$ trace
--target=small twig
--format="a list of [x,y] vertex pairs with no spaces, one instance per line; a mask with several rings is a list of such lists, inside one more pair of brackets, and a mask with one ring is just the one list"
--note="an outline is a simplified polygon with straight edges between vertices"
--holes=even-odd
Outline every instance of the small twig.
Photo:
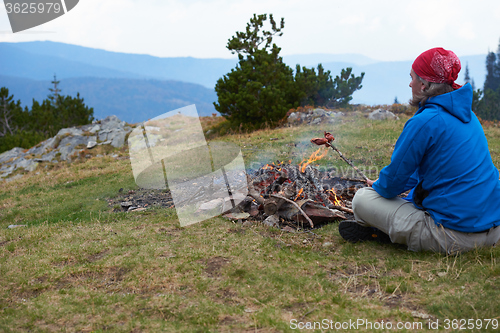
[[343,211],[348,213],[353,214],[353,210],[346,207],[335,205],[331,206],[330,207],[332,208]]
[[293,201],[278,195],[272,194],[269,195],[272,197],[273,197],[284,200],[292,204],[296,207],[297,207],[299,211],[306,219],[310,224],[311,228],[314,228],[314,225],[312,221],[307,215],[300,207],[297,203]]
[[306,233],[306,232],[314,235],[319,238],[323,238],[321,236],[314,233],[309,230],[305,230],[302,232]]
[[325,144],[330,147],[339,154],[340,157],[353,168],[363,177],[365,181],[368,181],[368,179],[366,175],[362,172],[355,166],[353,165],[351,161],[350,161],[346,158],[344,156],[337,148],[330,143]]
[[300,319],[301,320],[305,318],[305,317],[317,309],[315,308],[311,310],[303,315]]
[[351,178],[343,177],[339,177],[341,181],[342,180],[346,181],[359,182],[363,182],[365,181],[358,178]]

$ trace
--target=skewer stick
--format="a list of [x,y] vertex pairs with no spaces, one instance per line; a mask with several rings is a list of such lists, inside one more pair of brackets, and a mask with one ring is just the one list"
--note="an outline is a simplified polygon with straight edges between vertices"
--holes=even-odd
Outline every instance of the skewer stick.
[[340,157],[353,168],[356,172],[362,176],[365,181],[368,181],[368,177],[361,171],[355,166],[346,158],[344,156],[337,148],[330,143],[328,143],[324,145],[326,145],[330,147],[339,154]]

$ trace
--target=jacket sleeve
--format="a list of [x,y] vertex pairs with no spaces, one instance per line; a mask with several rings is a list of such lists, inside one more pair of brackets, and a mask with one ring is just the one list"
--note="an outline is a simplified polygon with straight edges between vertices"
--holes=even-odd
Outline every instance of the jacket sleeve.
[[428,150],[432,149],[433,135],[433,128],[438,125],[434,118],[429,119],[415,116],[406,123],[402,133],[398,139],[393,153],[391,159],[391,163],[380,171],[379,179],[372,185],[377,193],[386,198],[392,198],[416,186],[418,181],[417,171]]

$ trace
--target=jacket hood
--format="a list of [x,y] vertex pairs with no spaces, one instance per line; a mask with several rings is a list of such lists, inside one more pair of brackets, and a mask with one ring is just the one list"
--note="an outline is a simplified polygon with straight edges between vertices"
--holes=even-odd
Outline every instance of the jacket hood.
[[472,110],[471,110],[473,98],[473,93],[471,85],[468,83],[462,87],[449,93],[444,94],[429,98],[423,108],[429,107],[431,105],[438,105],[442,107],[449,113],[460,120],[464,123],[470,122],[472,117]]

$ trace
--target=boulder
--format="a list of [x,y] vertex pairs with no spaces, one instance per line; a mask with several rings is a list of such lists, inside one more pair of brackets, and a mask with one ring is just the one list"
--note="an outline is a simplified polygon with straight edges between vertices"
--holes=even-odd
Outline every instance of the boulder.
[[16,158],[21,156],[25,154],[24,151],[24,149],[19,147],[15,147],[8,151],[4,152],[1,154],[0,155],[0,163],[3,163],[13,158]]
[[71,136],[81,136],[84,132],[83,130],[75,127],[71,127],[73,128],[66,128],[62,129],[58,132],[56,136],[62,136],[67,135],[69,134]]
[[[132,130],[132,128],[115,116],[110,116],[100,122],[77,127],[66,128],[59,131],[57,135],[42,142],[26,151],[22,148],[17,147],[0,154],[0,180],[8,177],[14,172],[21,168],[29,172],[34,171],[40,162],[46,162],[57,163],[60,161],[71,161],[71,157],[82,151],[83,147],[90,149],[98,145],[104,145],[109,144],[115,147],[122,147],[125,143],[125,139]],[[88,137],[89,133],[94,135]],[[152,140],[155,144],[157,140]]]
[[60,159],[65,161],[69,159],[70,155],[71,157],[75,151],[75,147],[79,145],[83,145],[87,146],[88,142],[88,137],[84,136],[68,136],[61,140],[61,141],[58,147],[59,153],[61,154]]
[[23,156],[16,161],[16,169],[23,168],[27,171],[34,171],[36,168],[38,164],[35,160],[31,159],[25,159]]
[[288,116],[287,121],[288,123],[292,123],[296,122],[299,118],[299,114],[297,112],[293,112]]
[[377,109],[369,114],[368,117],[369,119],[374,120],[397,119],[399,118],[393,113],[389,111],[382,109]]
[[113,115],[101,120],[100,129],[103,130],[109,130],[121,128],[123,129],[125,127],[126,123],[126,122],[120,120],[117,116]]
[[326,115],[327,113],[328,112],[322,109],[317,108],[312,111],[312,116],[315,117],[321,117]]

